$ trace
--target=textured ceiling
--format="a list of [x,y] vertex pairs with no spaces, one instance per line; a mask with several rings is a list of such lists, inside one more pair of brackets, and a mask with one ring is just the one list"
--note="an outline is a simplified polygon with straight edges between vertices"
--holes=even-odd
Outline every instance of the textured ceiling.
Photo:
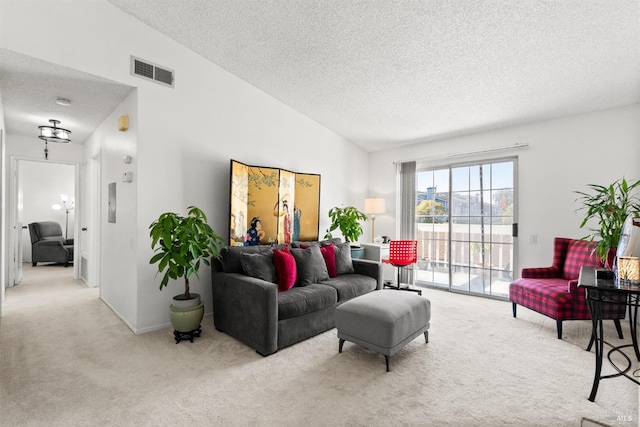
[[[640,96],[640,0],[574,0],[486,1],[372,0],[366,1],[320,0],[109,0],[111,3],[319,123],[371,151],[391,145],[426,141],[510,125],[639,103]],[[125,98],[132,88],[0,49],[0,81],[8,133],[32,136],[50,118],[59,119],[72,133],[73,142],[83,142],[93,129]],[[73,100],[72,107],[62,108],[52,101],[60,96]],[[163,65],[175,69],[179,85],[179,63]]]
[[[0,85],[7,133],[36,138],[39,134],[38,125],[49,125],[48,119],[55,119],[61,122],[58,126],[70,130],[72,143],[82,144],[128,95],[133,88],[98,77],[23,55],[4,49],[0,49]],[[56,98],[65,98],[71,101],[71,106],[61,106],[55,103]]]
[[424,141],[521,123],[638,103],[640,98],[640,13],[638,0],[429,1],[425,0],[318,1],[264,0],[108,0],[121,9],[323,125],[372,151],[388,145]]

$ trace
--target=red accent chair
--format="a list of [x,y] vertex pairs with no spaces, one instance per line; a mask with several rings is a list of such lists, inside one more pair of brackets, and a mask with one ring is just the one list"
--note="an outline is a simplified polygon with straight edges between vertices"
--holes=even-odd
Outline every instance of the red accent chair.
[[[590,312],[585,297],[585,289],[577,287],[578,279],[581,266],[602,268],[603,266],[599,259],[593,252],[593,245],[586,241],[556,237],[554,241],[554,252],[553,263],[552,267],[532,268],[522,268],[521,277],[510,284],[509,289],[509,299],[512,303],[513,317],[516,317],[516,307],[520,305],[552,318],[557,321],[557,333],[558,339],[562,339],[562,322],[566,320],[591,320]],[[619,321],[625,317],[626,308],[625,304],[603,304],[603,319],[613,319],[620,339],[623,332]]]
[[413,289],[408,286],[401,286],[401,269],[417,262],[417,240],[391,240],[389,250],[389,258],[380,260],[384,263],[389,264],[397,268],[398,274],[397,286],[395,285],[385,283],[384,287],[388,287],[392,289],[411,291],[422,295],[422,291],[418,289]]

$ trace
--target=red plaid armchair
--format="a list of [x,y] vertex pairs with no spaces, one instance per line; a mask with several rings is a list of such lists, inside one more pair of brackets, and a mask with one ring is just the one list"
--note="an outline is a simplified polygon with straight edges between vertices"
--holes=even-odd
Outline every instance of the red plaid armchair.
[[[589,242],[585,241],[556,237],[554,241],[554,255],[552,267],[534,268],[522,268],[521,277],[510,284],[509,289],[509,299],[512,303],[513,317],[516,317],[516,307],[520,305],[540,313],[556,320],[558,339],[562,339],[562,322],[566,320],[587,320],[591,318],[584,289],[577,286],[581,266],[585,266],[603,268],[602,262],[593,254],[593,246],[589,247]],[[604,304],[603,309],[603,319],[613,319],[620,339],[623,337],[620,322],[625,316],[626,306],[622,304]]]

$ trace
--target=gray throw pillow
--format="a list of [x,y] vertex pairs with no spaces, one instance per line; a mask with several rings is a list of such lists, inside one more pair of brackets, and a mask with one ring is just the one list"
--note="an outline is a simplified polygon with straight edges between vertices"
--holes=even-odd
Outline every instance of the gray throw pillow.
[[221,257],[220,261],[224,272],[229,273],[244,273],[241,263],[241,256],[245,253],[255,253],[272,252],[269,246],[230,246],[222,248],[221,252]]
[[243,269],[246,275],[273,283],[276,283],[276,272],[273,257],[273,251],[261,253],[242,253],[240,260]]
[[291,243],[291,248],[305,248],[309,246],[327,246],[332,244],[335,245],[342,243],[341,238],[334,238],[318,241],[295,241]]
[[351,257],[350,242],[345,242],[334,246],[335,247],[336,269],[337,275],[354,273],[353,263]]
[[330,279],[326,265],[326,264],[318,246],[311,246],[305,249],[297,248],[292,248],[291,252],[295,259],[298,275],[298,279],[297,284],[300,286],[306,286],[313,283],[317,283],[326,280]]

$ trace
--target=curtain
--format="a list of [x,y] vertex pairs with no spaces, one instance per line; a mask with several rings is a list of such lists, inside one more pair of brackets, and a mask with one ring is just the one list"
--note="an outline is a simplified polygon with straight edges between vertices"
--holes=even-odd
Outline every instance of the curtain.
[[[416,221],[415,217],[416,205],[416,161],[398,163],[396,176],[397,186],[397,196],[396,229],[397,239],[410,240],[416,239]],[[401,271],[401,283],[414,284],[414,275],[413,269],[403,268]]]

